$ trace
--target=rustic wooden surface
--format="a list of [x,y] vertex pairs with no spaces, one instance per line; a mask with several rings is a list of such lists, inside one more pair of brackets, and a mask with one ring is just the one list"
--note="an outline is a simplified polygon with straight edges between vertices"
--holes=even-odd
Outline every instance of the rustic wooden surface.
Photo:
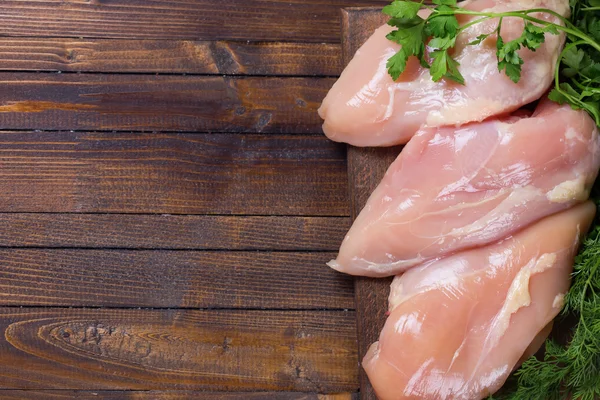
[[356,393],[336,394],[326,394],[283,392],[256,392],[258,393],[244,392],[240,393],[184,391],[103,391],[57,390],[3,390],[0,394],[0,398],[8,400],[62,400],[66,399],[99,400],[183,400],[193,398],[195,399],[200,398],[207,400],[355,400],[359,397]]
[[[389,166],[395,159],[401,151],[401,147],[381,148],[359,148],[348,146],[347,160],[348,164],[348,177],[350,193],[352,218],[355,218],[365,205],[370,195],[380,182]],[[371,344],[376,341],[385,322],[390,284],[393,278],[377,279],[362,277],[356,277],[355,282],[355,288],[359,358],[362,359]],[[347,64],[361,45],[367,40],[374,30],[386,22],[386,17],[381,13],[379,8],[347,8],[342,11],[342,42],[344,63]],[[360,400],[376,400],[376,396],[364,370],[360,368]]]
[[124,72],[249,75],[290,76],[298,75],[319,76],[335,76],[341,72],[340,44],[334,43],[247,42],[231,41],[156,40],[102,39],[32,38],[0,38],[0,70],[90,72]]
[[0,399],[80,399],[341,400],[359,398],[359,354],[353,280],[323,265],[334,256],[351,220],[345,146],[324,139],[316,109],[343,66],[340,7],[382,6],[388,0],[5,0],[0,15],[0,347]]
[[95,38],[194,39],[214,40],[219,39],[252,40],[281,40],[297,42],[339,42],[339,7],[374,5],[384,6],[387,0],[183,0],[3,0],[0,18],[0,35],[7,36],[80,37]]

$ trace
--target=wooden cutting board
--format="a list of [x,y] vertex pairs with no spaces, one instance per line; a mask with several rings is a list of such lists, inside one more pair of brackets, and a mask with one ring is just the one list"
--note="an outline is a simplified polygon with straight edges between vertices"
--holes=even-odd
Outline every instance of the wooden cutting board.
[[[370,195],[382,179],[387,169],[401,151],[401,147],[381,148],[360,148],[348,145],[348,177],[352,220],[356,217],[365,205]],[[393,278],[377,279],[362,277],[356,277],[355,282],[355,291],[359,353],[360,360],[364,356],[369,346],[377,340],[386,318],[387,302],[390,284]],[[375,30],[386,22],[389,18],[381,12],[381,8],[346,8],[342,10],[342,44],[344,65],[348,64],[357,50],[371,35]],[[360,368],[360,399],[365,400],[377,399],[363,368]]]

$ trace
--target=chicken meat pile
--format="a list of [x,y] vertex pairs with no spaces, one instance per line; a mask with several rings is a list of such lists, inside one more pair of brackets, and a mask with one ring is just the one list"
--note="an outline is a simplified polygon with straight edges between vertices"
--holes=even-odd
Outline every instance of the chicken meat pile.
[[[465,30],[458,38],[455,56],[465,79],[465,85],[446,80],[433,83],[429,71],[412,58],[396,82],[386,73],[386,60],[398,51],[398,46],[385,38],[391,27],[381,26],[359,50],[325,98],[319,112],[324,121],[323,131],[330,139],[358,146],[406,145],[368,201],[344,239],[338,255],[328,266],[347,274],[375,277],[395,276],[389,298],[389,316],[378,341],[371,346],[362,363],[380,400],[423,399],[482,399],[497,391],[520,363],[539,349],[552,328],[552,320],[561,310],[577,250],[595,215],[595,206],[587,200],[600,167],[600,142],[596,125],[587,113],[553,103],[546,96],[565,37],[547,34],[545,43],[535,52],[523,48],[518,53],[526,61],[518,85],[497,69],[495,35],[474,46],[463,46],[489,29],[484,22]],[[507,11],[528,8],[548,8],[568,17],[569,0],[469,0],[459,5],[465,9]],[[508,17],[502,24],[502,36],[511,39],[523,31],[523,20]],[[541,13],[537,19],[555,18]]]

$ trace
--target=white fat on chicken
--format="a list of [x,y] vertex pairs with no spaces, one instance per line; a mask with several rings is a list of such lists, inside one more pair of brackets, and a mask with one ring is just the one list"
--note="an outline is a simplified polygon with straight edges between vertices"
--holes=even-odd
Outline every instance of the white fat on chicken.
[[597,128],[592,118],[584,111],[574,111],[567,105],[561,106],[544,98],[532,115],[521,114],[458,127],[424,128],[419,131],[390,167],[350,229],[336,259],[328,264],[333,268],[344,273],[377,277],[395,275],[424,262],[464,249],[483,245],[500,240],[540,219],[569,208],[586,200],[600,168],[600,141]]
[[390,295],[390,315],[382,331],[378,342],[373,345],[363,360],[363,365],[380,400],[426,399],[431,400],[472,400],[483,399],[500,388],[511,372],[526,358],[538,349],[550,331],[553,319],[559,312],[570,283],[570,277],[577,248],[573,243],[573,237],[578,234],[578,240],[588,230],[595,213],[595,204],[588,202],[545,218],[511,237],[492,245],[466,251],[424,264],[394,279]]

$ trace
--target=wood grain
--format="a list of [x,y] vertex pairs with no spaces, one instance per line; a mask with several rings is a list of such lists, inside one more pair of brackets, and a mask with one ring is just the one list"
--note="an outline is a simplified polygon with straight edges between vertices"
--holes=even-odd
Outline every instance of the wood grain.
[[0,212],[78,212],[133,213],[277,215],[347,216],[348,206],[344,148],[317,136],[300,136],[148,134],[63,132],[0,132]]
[[81,248],[160,249],[231,250],[337,251],[349,225],[349,218],[343,217],[228,216],[184,215],[70,214],[6,213],[0,215],[0,247],[12,247],[29,248],[33,247],[56,248],[72,247]]
[[[401,151],[401,147],[383,148],[359,148],[348,145],[348,175],[350,192],[352,219],[356,218],[366,203],[372,192],[379,184],[389,166]],[[392,277],[384,279],[377,279],[362,277],[356,277],[355,282],[355,289],[358,337],[359,341],[359,357],[362,359],[371,344],[377,340],[386,318],[385,313],[388,309],[387,300]],[[349,62],[358,48],[368,39],[375,29],[385,23],[386,17],[377,9],[362,8],[364,9],[346,9],[342,11],[342,28],[343,32],[342,43],[345,65]],[[377,398],[365,372],[361,367],[360,372],[360,400],[376,400]]]
[[196,391],[87,391],[65,390],[47,390],[43,391],[35,390],[0,390],[0,400],[11,400],[15,399],[26,400],[59,400],[63,399],[98,400],[179,400],[192,399],[215,400],[353,400],[357,399],[357,393],[327,394],[306,393],[288,392],[278,392],[256,393],[249,392],[235,393],[227,393]]
[[122,73],[126,72],[145,73],[172,73],[246,75],[275,75],[279,76],[298,75],[332,76],[341,73],[341,48],[339,44],[315,43],[259,42],[168,40],[77,39],[59,38],[0,38],[0,70]]
[[164,390],[289,391],[331,393],[353,391],[357,389],[355,316],[353,312],[331,311],[293,312],[257,311],[122,310],[31,309],[0,309],[0,387],[7,389]]
[[328,78],[280,78],[142,75],[29,73],[0,73],[0,128],[5,129],[69,130],[114,130],[224,132],[303,133],[320,133],[322,123],[316,111],[334,80]]
[[66,0],[3,0],[0,16],[0,36],[84,37],[211,40],[220,39],[313,42],[339,41],[339,7],[374,5],[383,6],[388,0],[267,0],[257,0],[250,2],[242,0]]
[[263,308],[276,309],[354,309],[352,278],[331,270],[324,265],[335,256],[330,253],[230,252],[95,250],[74,250],[4,249],[0,252],[0,306],[25,306],[101,307],[224,308],[249,309]]

